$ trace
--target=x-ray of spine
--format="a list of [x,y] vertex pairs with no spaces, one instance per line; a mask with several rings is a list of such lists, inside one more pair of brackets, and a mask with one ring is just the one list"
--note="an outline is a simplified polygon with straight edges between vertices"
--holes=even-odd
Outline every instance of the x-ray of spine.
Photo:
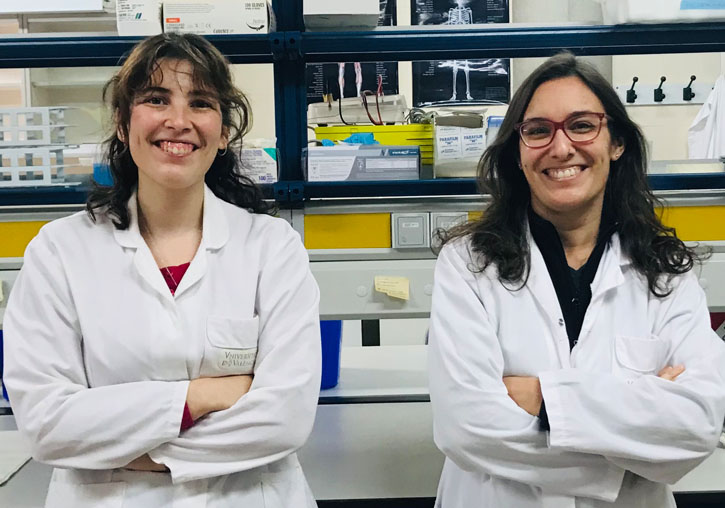
[[[378,76],[382,77],[382,94],[387,95],[398,93],[398,62],[340,62],[329,64],[307,64],[306,69],[306,77],[307,99],[308,103],[320,102],[330,93],[335,101],[341,96],[346,97],[360,96],[363,90],[377,91],[378,85]],[[396,26],[397,19],[396,0],[379,0],[380,14],[377,26]]]
[[[413,62],[413,102],[416,107],[443,104],[462,104],[508,102],[510,91],[510,63],[508,59],[484,59],[472,59],[418,62]],[[509,21],[508,0],[411,0],[412,25],[468,25],[478,23],[505,23]]]

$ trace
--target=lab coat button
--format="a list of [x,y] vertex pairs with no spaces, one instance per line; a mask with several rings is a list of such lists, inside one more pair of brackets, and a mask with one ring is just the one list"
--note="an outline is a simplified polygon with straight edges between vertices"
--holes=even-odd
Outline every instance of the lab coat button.
[[559,318],[558,322],[559,326],[564,326],[564,322],[563,318]]

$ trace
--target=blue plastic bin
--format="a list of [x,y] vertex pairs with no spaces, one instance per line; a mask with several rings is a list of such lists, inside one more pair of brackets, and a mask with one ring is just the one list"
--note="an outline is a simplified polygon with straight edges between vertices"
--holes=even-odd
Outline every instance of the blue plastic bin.
[[321,389],[327,389],[335,387],[339,383],[342,328],[342,321],[337,320],[320,321],[322,354],[322,366]]
[[3,333],[0,328],[0,384],[2,384],[2,396],[5,400],[9,400],[8,394],[2,381],[3,371]]
[[108,165],[97,163],[93,163],[93,179],[97,183],[102,186],[113,186],[113,178]]

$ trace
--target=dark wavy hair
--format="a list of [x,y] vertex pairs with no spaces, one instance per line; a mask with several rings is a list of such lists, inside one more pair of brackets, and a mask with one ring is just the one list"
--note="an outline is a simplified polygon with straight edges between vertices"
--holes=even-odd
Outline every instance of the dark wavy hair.
[[205,182],[216,196],[228,202],[256,213],[269,213],[274,210],[263,199],[262,192],[250,179],[239,173],[242,138],[251,126],[251,109],[247,98],[233,83],[228,61],[212,44],[202,37],[191,34],[164,33],[145,39],[133,48],[120,69],[105,86],[103,92],[104,101],[108,101],[113,115],[113,133],[106,139],[104,159],[109,166],[113,181],[111,186],[94,185],[86,203],[86,210],[92,220],[96,221],[96,212],[105,213],[110,217],[117,229],[128,229],[130,218],[127,202],[138,184],[138,168],[133,159],[128,146],[123,140],[129,140],[129,126],[132,107],[137,94],[153,85],[152,80],[156,78],[163,60],[176,60],[188,62],[192,69],[192,82],[199,88],[213,91],[217,95],[220,106],[223,126],[228,136],[228,146],[226,151],[217,154],[205,176]]
[[500,282],[523,287],[528,279],[530,264],[530,252],[527,240],[526,221],[530,198],[530,190],[523,172],[519,170],[519,135],[514,125],[521,121],[535,91],[545,82],[566,77],[577,77],[598,97],[610,119],[607,123],[611,139],[623,144],[625,149],[619,160],[611,161],[609,177],[605,188],[604,207],[617,223],[623,252],[631,259],[634,267],[647,279],[649,290],[659,298],[671,293],[670,283],[672,276],[687,272],[701,259],[696,252],[677,237],[674,229],[663,225],[655,211],[655,206],[662,206],[649,187],[646,174],[647,153],[645,140],[639,128],[628,116],[625,108],[610,84],[594,67],[568,52],[562,52],[548,59],[525,80],[513,97],[496,138],[483,154],[478,167],[478,182],[482,192],[491,195],[491,201],[480,220],[456,227],[439,238],[441,245],[456,238],[469,235],[476,260],[471,271],[482,271],[492,264],[496,267]]

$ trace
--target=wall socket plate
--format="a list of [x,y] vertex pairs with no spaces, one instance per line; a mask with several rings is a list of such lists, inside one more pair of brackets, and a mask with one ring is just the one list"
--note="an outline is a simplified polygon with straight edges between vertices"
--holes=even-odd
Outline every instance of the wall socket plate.
[[392,247],[397,249],[416,248],[423,248],[430,247],[430,214],[427,212],[418,212],[414,213],[391,213],[392,239]]

